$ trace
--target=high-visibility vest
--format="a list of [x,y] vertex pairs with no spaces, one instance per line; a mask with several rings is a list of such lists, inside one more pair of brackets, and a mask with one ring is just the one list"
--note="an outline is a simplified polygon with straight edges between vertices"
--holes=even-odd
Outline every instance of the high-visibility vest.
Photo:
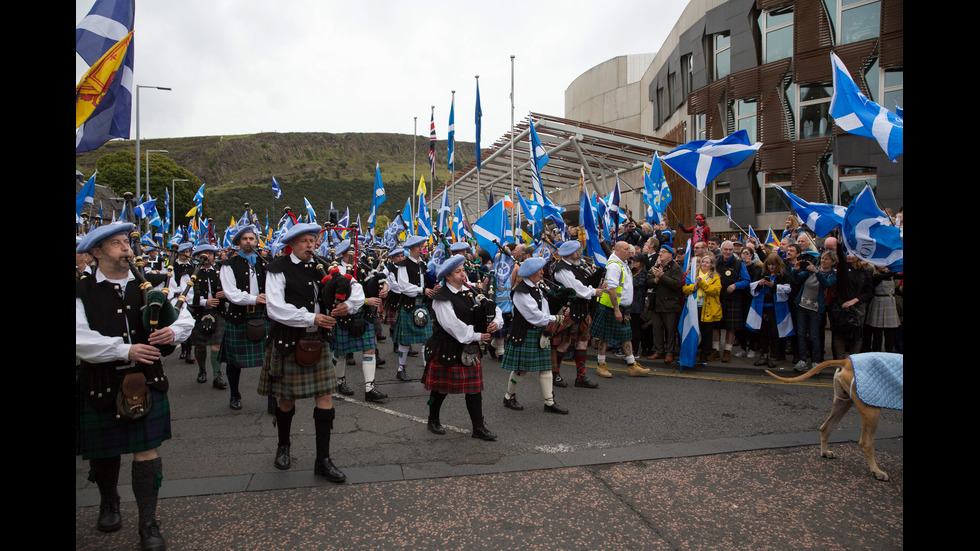
[[[613,263],[620,264],[621,270],[619,285],[615,289],[617,297],[617,304],[621,299],[626,277],[626,272],[627,268],[623,263],[618,260],[613,260],[614,256],[612,254],[607,262],[607,271],[609,264]],[[597,298],[600,304],[604,305],[610,308],[614,308],[608,293],[602,292]]]

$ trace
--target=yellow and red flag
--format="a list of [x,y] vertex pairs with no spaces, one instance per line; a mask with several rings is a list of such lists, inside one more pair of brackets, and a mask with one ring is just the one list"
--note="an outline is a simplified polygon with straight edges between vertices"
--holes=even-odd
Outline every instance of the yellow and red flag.
[[101,101],[108,91],[125,58],[127,50],[133,38],[134,31],[131,31],[112,47],[94,64],[88,70],[76,87],[76,129],[81,126],[96,109]]

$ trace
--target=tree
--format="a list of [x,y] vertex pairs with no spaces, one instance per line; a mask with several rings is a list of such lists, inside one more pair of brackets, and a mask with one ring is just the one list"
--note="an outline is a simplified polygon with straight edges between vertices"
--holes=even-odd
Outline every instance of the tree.
[[[165,155],[150,154],[149,173],[149,180],[146,182],[146,165],[141,165],[141,192],[145,194],[148,190],[157,201],[157,208],[162,220],[166,216],[163,207],[164,187],[171,193],[171,210],[174,216],[173,224],[185,225],[187,221],[185,214],[194,206],[193,197],[201,185],[200,179]],[[102,156],[95,165],[98,171],[97,183],[108,187],[120,196],[127,192],[135,193],[135,154],[131,151],[120,151]],[[210,209],[205,198],[203,216],[209,215]]]

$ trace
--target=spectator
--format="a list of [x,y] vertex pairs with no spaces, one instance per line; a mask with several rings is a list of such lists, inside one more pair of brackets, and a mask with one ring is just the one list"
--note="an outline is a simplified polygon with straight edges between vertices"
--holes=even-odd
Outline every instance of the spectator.
[[735,332],[744,328],[746,313],[744,307],[744,297],[750,285],[749,273],[741,259],[734,254],[734,244],[730,241],[724,241],[719,249],[720,259],[717,263],[717,271],[720,277],[721,289],[721,301],[722,317],[721,322],[714,330],[712,341],[712,351],[708,358],[709,362],[719,358],[720,335],[721,329],[726,331],[724,349],[720,356],[723,363],[728,363],[731,358],[731,352],[735,338]]
[[889,271],[887,267],[876,267],[871,277],[873,289],[873,297],[868,305],[862,344],[862,352],[897,352],[896,333],[900,323],[895,297],[896,280],[903,280],[903,274]]
[[[780,323],[788,315],[788,308],[783,313],[782,308],[788,300],[790,289],[790,278],[784,263],[777,253],[770,253],[764,263],[763,276],[752,287],[753,299],[752,310],[758,313],[747,320],[749,327],[758,330],[760,339],[760,357],[753,365],[759,366],[764,365],[775,368],[779,349],[779,338],[789,332],[783,328],[781,332]],[[783,303],[779,306],[777,311],[777,303]]]
[[[750,359],[755,357],[755,352],[759,347],[759,341],[757,333],[747,329],[745,324],[746,316],[752,300],[752,295],[746,292],[742,294],[742,310],[741,327],[735,332],[740,342],[740,350],[735,353],[735,357],[745,357]],[[753,249],[750,245],[742,248],[740,258],[748,273],[750,284],[757,281],[762,277],[763,265],[761,261],[757,258]]]
[[648,278],[648,285],[654,286],[654,298],[653,341],[654,353],[649,359],[664,358],[665,363],[671,363],[676,345],[676,338],[680,313],[683,306],[684,298],[683,290],[684,276],[681,268],[674,258],[674,252],[671,246],[663,243],[660,248],[658,261],[650,271],[652,278]]
[[[805,258],[799,262],[801,267],[793,273],[792,278],[795,284],[800,288],[795,300],[796,308],[794,319],[798,342],[799,359],[794,368],[799,373],[823,361],[823,344],[820,337],[827,291],[836,284],[836,274],[834,268],[837,262],[836,252],[828,251],[819,256],[819,268],[812,262]],[[812,365],[807,365],[808,357]]]
[[701,364],[707,363],[708,353],[711,348],[710,339],[716,324],[722,320],[722,310],[720,301],[721,287],[721,280],[716,270],[716,260],[714,254],[705,254],[699,261],[694,278],[694,283],[684,286],[682,290],[686,296],[696,292],[697,300],[699,328],[701,339],[698,347],[700,352]]
[[837,273],[837,282],[830,314],[832,333],[832,346],[834,359],[843,359],[849,355],[861,352],[862,340],[862,331],[867,305],[873,297],[871,274],[864,263],[858,257],[847,254],[842,243],[836,240],[838,260]]

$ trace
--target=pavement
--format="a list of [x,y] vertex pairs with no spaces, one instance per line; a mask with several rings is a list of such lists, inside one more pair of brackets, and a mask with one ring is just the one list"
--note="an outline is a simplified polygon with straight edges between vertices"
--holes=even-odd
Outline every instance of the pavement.
[[[860,422],[855,411],[848,414],[832,437],[837,460],[820,458],[818,426],[829,413],[831,369],[801,384],[777,383],[743,357],[680,371],[659,361],[644,361],[655,372],[648,377],[628,378],[622,359],[608,357],[614,379],[597,379],[601,389],[556,389],[556,398],[573,412],[566,417],[542,413],[538,385],[525,383],[519,394],[528,411],[507,411],[499,404],[506,375],[493,359],[485,359],[484,413],[499,441],[487,442],[471,438],[462,396],[448,396],[442,412],[448,435],[438,437],[425,430],[426,392],[418,381],[395,382],[395,362],[389,346],[387,367],[378,371],[378,388],[390,395],[385,404],[364,403],[359,367],[348,367],[348,381],[358,392],[352,397],[334,396],[338,416],[332,441],[333,458],[349,479],[339,486],[312,475],[313,439],[310,401],[300,401],[293,426],[293,469],[279,472],[271,465],[277,437],[263,398],[254,394],[257,370],[244,370],[241,384],[245,408],[237,413],[227,407],[227,392],[192,382],[198,368],[167,357],[174,436],[161,447],[165,472],[157,514],[169,549],[640,549],[903,549],[903,413],[884,410],[876,441],[876,458],[891,480],[875,481],[858,446]],[[123,458],[120,482],[124,527],[111,535],[95,530],[99,493],[87,479],[88,464],[76,456],[76,549],[139,549],[136,508],[129,483],[129,458]],[[409,371],[419,377],[421,360],[410,358]],[[562,374],[573,378],[573,363],[565,361]],[[793,364],[779,362],[789,375]]]

